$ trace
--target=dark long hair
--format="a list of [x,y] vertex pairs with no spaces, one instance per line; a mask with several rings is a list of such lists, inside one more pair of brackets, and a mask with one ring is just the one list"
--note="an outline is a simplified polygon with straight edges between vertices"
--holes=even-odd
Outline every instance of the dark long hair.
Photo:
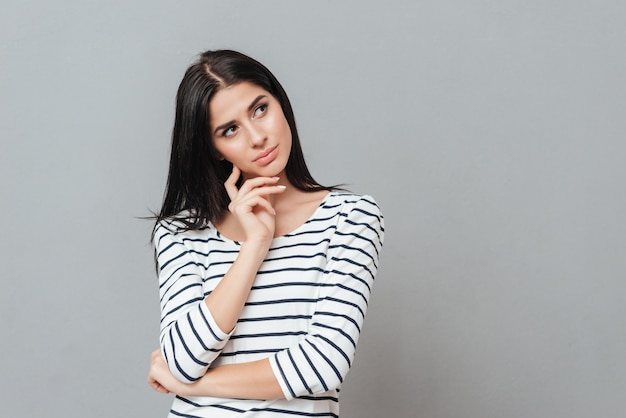
[[224,187],[224,183],[232,171],[232,163],[219,159],[211,138],[209,123],[210,119],[209,104],[214,95],[223,88],[243,82],[250,82],[264,89],[274,96],[280,104],[291,131],[292,139],[291,152],[285,169],[287,178],[294,187],[304,191],[330,190],[334,188],[320,185],[312,177],[305,162],[291,105],[286,93],[280,83],[266,67],[257,61],[239,52],[228,50],[218,50],[203,52],[197,61],[188,68],[181,82],[177,93],[175,119],[172,136],[172,145],[168,176],[162,208],[156,218],[157,223],[165,219],[174,217],[182,211],[188,211],[188,215],[181,219],[187,230],[197,229],[209,222],[215,223],[221,219],[227,210],[230,200]]

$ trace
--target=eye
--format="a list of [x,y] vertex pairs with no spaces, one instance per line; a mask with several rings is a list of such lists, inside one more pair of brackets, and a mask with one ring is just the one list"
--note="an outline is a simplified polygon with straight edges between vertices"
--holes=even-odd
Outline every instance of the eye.
[[266,113],[268,105],[266,104],[260,104],[254,111],[253,117],[254,115],[255,119],[256,117],[260,117],[264,115]]
[[230,137],[234,135],[238,129],[237,126],[234,125],[224,129],[222,132],[222,136],[225,137]]

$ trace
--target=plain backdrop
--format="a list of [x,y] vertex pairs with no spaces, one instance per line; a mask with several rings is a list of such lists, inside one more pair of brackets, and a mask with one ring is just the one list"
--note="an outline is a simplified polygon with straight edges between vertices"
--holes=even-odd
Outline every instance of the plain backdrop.
[[166,177],[175,92],[186,67],[205,49],[236,48],[265,63],[284,85],[293,103],[309,168],[322,184],[344,183],[355,192],[375,195],[386,216],[386,245],[355,364],[342,390],[342,418],[418,417],[422,418],[623,417],[626,410],[626,163],[626,2],[614,0],[582,0],[262,1],[168,1],[2,0],[0,7],[0,174],[2,223],[0,238],[0,415],[4,417],[165,417],[172,398],[152,392],[145,382],[150,352],[157,347],[159,319],[157,286],[149,240],[152,223],[140,218],[159,208]]

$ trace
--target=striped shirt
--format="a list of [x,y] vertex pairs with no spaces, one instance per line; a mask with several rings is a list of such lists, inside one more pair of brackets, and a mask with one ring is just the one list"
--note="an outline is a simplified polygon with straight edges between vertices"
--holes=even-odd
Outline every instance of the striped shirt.
[[241,243],[224,237],[211,223],[197,231],[183,231],[180,221],[173,220],[157,224],[154,238],[159,274],[161,321],[160,343],[163,355],[172,373],[182,382],[192,382],[201,378],[210,367],[268,358],[276,378],[282,389],[285,399],[262,401],[205,397],[175,398],[169,417],[339,417],[338,396],[340,386],[352,363],[378,265],[384,232],[383,217],[373,197],[345,193],[329,192],[309,220],[292,232],[274,239],[258,272],[240,317],[234,330],[229,335],[219,328],[203,300],[216,286],[237,257]]

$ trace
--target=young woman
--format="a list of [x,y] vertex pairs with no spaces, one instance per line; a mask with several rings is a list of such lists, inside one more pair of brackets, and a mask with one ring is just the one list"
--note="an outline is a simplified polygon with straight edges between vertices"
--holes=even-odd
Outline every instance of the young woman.
[[353,361],[379,259],[384,233],[383,218],[373,198],[344,192],[318,184],[306,168],[291,106],[285,91],[270,71],[258,62],[236,51],[207,51],[187,70],[178,91],[169,173],[163,206],[158,216],[153,237],[157,259],[161,312],[160,348],[152,353],[148,383],[159,392],[177,394],[169,416],[204,417],[281,417],[288,416],[337,417],[339,388]]

